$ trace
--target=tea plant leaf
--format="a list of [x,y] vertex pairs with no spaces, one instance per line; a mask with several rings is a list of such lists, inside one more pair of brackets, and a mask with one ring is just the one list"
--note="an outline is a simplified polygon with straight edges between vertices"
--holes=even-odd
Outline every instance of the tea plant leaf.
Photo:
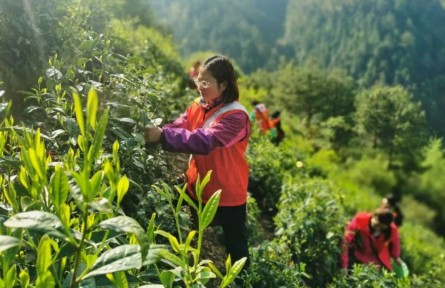
[[216,213],[220,199],[221,194],[221,190],[218,190],[212,195],[206,204],[203,211],[201,217],[199,218],[200,226],[199,224],[200,229],[204,229],[209,225],[210,225]]
[[184,267],[189,264],[183,262],[179,257],[173,254],[167,250],[159,250],[159,254],[163,260],[173,267],[181,267],[185,268]]
[[125,272],[121,271],[117,272],[116,272],[111,275],[109,273],[107,276],[109,275],[112,276],[108,279],[112,278],[112,281],[115,286],[115,287],[124,288],[128,288],[129,286],[127,278]]
[[97,199],[95,198],[94,200],[88,203],[88,206],[94,210],[104,213],[111,213],[113,212],[113,208],[111,203],[107,200],[109,199],[103,198]]
[[97,275],[102,275],[104,274],[133,269],[140,269],[142,262],[141,260],[140,249],[138,245],[123,245],[115,248],[111,250],[106,251],[97,259],[92,268],[90,272],[82,278],[85,279]]
[[177,186],[175,186],[177,190],[180,195],[180,197],[184,199],[187,203],[189,205],[194,209],[195,209],[197,212],[198,208],[196,204],[187,193],[187,186],[185,185],[181,188]]
[[82,135],[85,135],[85,125],[82,108],[80,97],[77,92],[74,92],[73,95],[74,105],[76,117],[79,128]]
[[163,287],[172,287],[172,285],[175,279],[175,274],[170,271],[166,270],[160,273],[160,280],[163,285]]
[[16,280],[16,267],[15,265],[11,265],[10,269],[6,272],[5,283],[9,284],[5,287],[14,287]]
[[104,177],[104,173],[102,170],[98,170],[89,181],[90,186],[89,184],[88,198],[90,199],[94,199],[99,192],[102,181]]
[[163,236],[169,240],[170,244],[174,251],[179,251],[180,247],[180,245],[177,239],[171,234],[162,230],[159,230],[155,232],[155,233]]
[[142,261],[144,261],[146,256],[148,252],[149,244],[148,239],[146,235],[144,230],[138,222],[132,218],[125,216],[119,216],[112,218],[108,219],[100,223],[99,226],[105,229],[111,229],[117,231],[128,233],[133,233],[136,237],[141,248],[142,257]]
[[45,275],[52,262],[51,261],[51,249],[50,238],[46,235],[44,235],[41,239],[38,246],[37,253],[37,260],[36,265],[38,277]]
[[39,179],[43,179],[43,172],[41,168],[41,166],[36,150],[33,148],[29,148],[28,152],[29,154],[29,158],[31,162],[32,166],[37,174],[39,178]]
[[208,263],[209,268],[218,276],[218,278],[222,279],[224,277],[217,267],[212,263]]
[[55,215],[47,212],[39,211],[30,211],[19,213],[14,215],[3,223],[5,227],[16,228],[24,228],[33,231],[47,233],[54,236],[62,239],[66,239],[66,236],[57,230],[62,227],[62,223],[60,219]]
[[20,239],[10,236],[8,236],[0,235],[0,252],[2,252],[13,247],[19,246],[21,243]]
[[102,254],[96,261],[92,267],[89,273],[82,277],[82,280],[93,276],[100,275],[133,269],[140,269],[141,266],[150,265],[157,262],[160,258],[159,253],[165,250],[162,245],[153,245],[148,254],[145,261],[142,263],[141,256],[140,245],[131,245],[123,245],[107,251]]
[[103,141],[105,134],[106,129],[108,120],[109,110],[107,110],[109,109],[105,110],[98,124],[95,135],[94,136],[93,143],[89,151],[88,152],[88,159],[92,162],[93,162],[98,158],[100,150],[102,146]]
[[196,234],[198,232],[195,230],[191,230],[193,231],[190,231],[186,239],[185,245],[188,247],[189,245],[190,247],[191,242]]
[[117,203],[119,206],[123,198],[127,192],[129,188],[129,181],[127,177],[128,176],[124,176],[120,178],[117,185],[117,194],[118,200],[117,198]]
[[93,88],[91,88],[88,93],[87,104],[87,120],[91,127],[92,127],[94,131],[96,127],[96,118],[98,107],[98,98],[96,90]]
[[[209,182],[211,178],[212,172],[212,170],[209,170],[206,175],[202,181],[201,180],[198,187],[198,181],[197,184],[197,189],[196,187],[197,192],[196,192],[199,198],[201,198],[202,193],[206,186]],[[199,193],[198,191],[199,189]]]
[[241,271],[247,259],[248,258],[244,257],[239,260],[235,262],[235,263],[228,272],[226,276],[224,278],[220,286],[220,288],[222,288],[226,287],[232,283],[235,279],[236,277]]
[[69,190],[68,178],[65,174],[63,170],[60,166],[56,166],[55,168],[55,172],[52,176],[50,180],[51,187],[50,194],[51,199],[55,207],[56,211],[60,212],[60,209],[61,205],[65,202],[68,196]]
[[[75,200],[79,202],[80,205],[82,201],[89,202],[92,200],[88,192],[89,191],[88,186],[88,180],[83,177],[83,175],[82,175],[77,172],[73,171],[72,174],[78,186],[79,187],[77,187],[73,185],[70,186],[72,194],[75,199]],[[79,192],[77,188],[80,188],[81,193],[77,193]],[[86,199],[82,199],[82,197],[84,198]]]
[[25,270],[21,270],[19,276],[20,281],[21,285],[21,287],[28,287],[30,282],[30,278],[29,273]]

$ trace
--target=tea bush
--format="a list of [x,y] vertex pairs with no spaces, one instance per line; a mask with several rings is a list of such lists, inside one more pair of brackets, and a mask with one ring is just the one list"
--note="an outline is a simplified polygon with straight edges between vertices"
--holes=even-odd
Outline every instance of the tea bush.
[[342,197],[339,191],[329,181],[314,179],[307,179],[300,181],[289,177],[284,185],[278,206],[279,211],[274,219],[277,227],[276,235],[280,242],[288,245],[295,263],[305,265],[305,271],[310,277],[304,281],[311,287],[325,287],[339,271],[339,265],[340,245],[346,221],[342,205]]
[[305,153],[296,150],[290,142],[284,142],[278,147],[272,144],[266,136],[258,134],[258,129],[252,128],[253,132],[247,153],[247,157],[250,169],[249,174],[249,185],[248,190],[257,201],[260,207],[265,211],[272,215],[276,213],[278,200],[279,200],[284,179],[286,175],[300,175],[303,177],[306,170],[300,169],[296,166],[297,161],[305,158]]
[[243,287],[250,288],[286,287],[306,287],[305,283],[302,279],[305,277],[304,268],[305,264],[297,265],[291,258],[291,252],[287,245],[274,240],[269,242],[266,242],[250,250],[251,256],[251,265],[244,276],[243,274],[244,283]]

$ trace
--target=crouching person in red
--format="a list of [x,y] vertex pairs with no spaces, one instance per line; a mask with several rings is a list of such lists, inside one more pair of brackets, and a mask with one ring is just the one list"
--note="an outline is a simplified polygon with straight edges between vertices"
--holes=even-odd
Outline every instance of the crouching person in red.
[[362,212],[357,213],[349,223],[346,229],[343,248],[343,252],[341,256],[342,268],[345,269],[351,268],[354,263],[371,264],[388,269],[389,271],[393,270],[391,259],[392,257],[398,264],[400,261],[400,245],[398,229],[393,222],[393,214],[389,209],[383,208],[379,208],[374,213]]

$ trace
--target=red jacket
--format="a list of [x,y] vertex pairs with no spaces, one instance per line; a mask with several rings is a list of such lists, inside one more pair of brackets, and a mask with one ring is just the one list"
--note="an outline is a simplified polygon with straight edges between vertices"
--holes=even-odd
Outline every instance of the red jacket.
[[345,241],[341,258],[342,262],[342,267],[346,269],[348,265],[349,250],[352,246],[355,259],[359,262],[365,264],[373,264],[386,267],[390,271],[392,270],[391,257],[395,258],[399,258],[400,254],[400,246],[399,235],[397,227],[392,222],[389,228],[391,232],[389,238],[386,239],[385,233],[380,233],[380,235],[376,237],[370,232],[370,222],[372,217],[372,213],[361,212],[356,214],[352,220],[348,225],[345,234]]
[[213,108],[209,109],[197,102],[193,103],[180,118],[171,124],[164,126],[161,141],[163,148],[169,151],[184,152],[192,154],[187,172],[188,192],[195,198],[195,187],[198,175],[203,179],[208,171],[212,170],[212,176],[203,193],[202,197],[204,204],[216,190],[222,189],[220,206],[238,206],[247,202],[248,166],[245,156],[250,132],[250,123],[248,115],[245,109],[238,101],[227,104],[220,104]]

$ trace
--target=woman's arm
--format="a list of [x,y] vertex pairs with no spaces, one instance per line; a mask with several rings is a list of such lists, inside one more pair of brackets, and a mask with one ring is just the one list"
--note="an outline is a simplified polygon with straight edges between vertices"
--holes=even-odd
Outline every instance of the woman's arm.
[[170,127],[172,126],[164,127],[161,137],[161,143],[164,149],[168,151],[206,155],[217,148],[228,147],[238,142],[250,134],[250,122],[247,114],[242,111],[231,113],[225,116],[214,125],[207,128],[200,128],[190,131],[184,128]]

